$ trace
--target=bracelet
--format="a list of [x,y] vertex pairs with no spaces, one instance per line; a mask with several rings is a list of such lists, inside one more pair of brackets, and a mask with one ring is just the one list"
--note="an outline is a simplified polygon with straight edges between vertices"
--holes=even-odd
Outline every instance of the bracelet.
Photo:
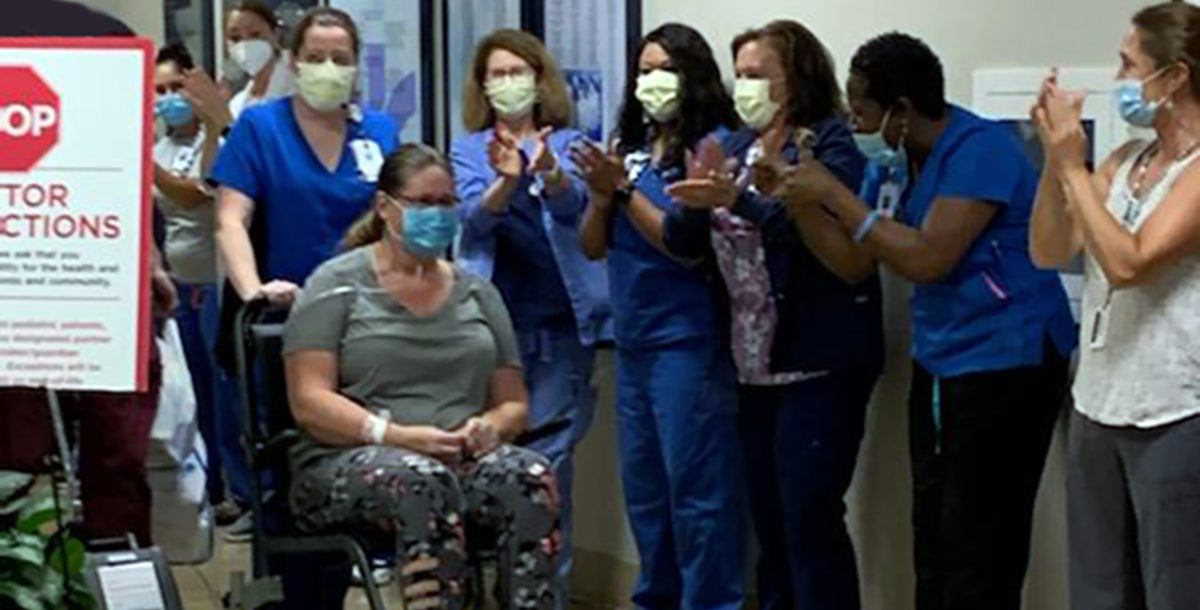
[[362,429],[360,432],[360,438],[365,444],[372,445],[382,445],[385,439],[386,433],[390,424],[387,419],[374,415],[369,415],[364,421]]
[[878,210],[872,210],[854,233],[853,238],[856,243],[862,243],[873,228],[884,215]]

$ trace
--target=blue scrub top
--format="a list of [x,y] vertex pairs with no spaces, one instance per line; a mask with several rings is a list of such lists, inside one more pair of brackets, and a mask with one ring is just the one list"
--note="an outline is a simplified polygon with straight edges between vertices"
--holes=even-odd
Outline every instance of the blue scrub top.
[[[513,318],[514,327],[520,331],[532,331],[549,328],[574,330],[574,313],[557,261],[543,224],[543,205],[540,197],[533,194],[541,189],[534,177],[524,174],[509,203],[507,214],[502,215],[496,230],[496,261],[492,279],[502,294]],[[565,172],[570,170],[569,147],[574,138],[554,138],[549,143]],[[523,143],[523,154],[527,164],[536,142],[527,141]]]
[[916,286],[912,298],[913,358],[936,376],[951,376],[1042,364],[1048,338],[1063,356],[1070,354],[1076,344],[1076,329],[1058,273],[1036,269],[1028,252],[1028,228],[1039,177],[1010,128],[953,106],[947,127],[903,199],[899,219],[913,227],[921,226],[934,200],[941,197],[979,200],[997,207],[996,215],[950,274],[939,283]]
[[218,155],[210,179],[219,185],[239,191],[255,202],[255,211],[250,230],[262,281],[280,279],[302,284],[313,270],[336,253],[347,229],[369,209],[376,188],[377,172],[361,167],[353,148],[360,139],[374,142],[383,156],[390,154],[397,146],[398,129],[391,117],[371,111],[352,112],[346,141],[336,172],[330,172],[319,160],[303,135],[292,106],[292,97],[287,97],[247,109],[237,122]]
[[[718,316],[713,267],[702,263],[688,264],[666,255],[645,239],[625,210],[615,210],[608,257],[611,295],[614,310],[616,343],[620,349],[639,349],[660,347],[688,339],[719,335],[721,322]],[[668,185],[684,177],[679,168],[661,168],[652,163],[650,153],[644,151],[627,154],[626,163],[632,186],[666,214],[676,206],[664,190]]]
[[[613,338],[608,279],[605,262],[587,260],[580,247],[578,227],[587,204],[588,189],[570,159],[569,148],[584,137],[574,129],[557,129],[547,139],[569,181],[569,187],[550,196],[534,178],[524,178],[505,212],[495,215],[482,206],[483,196],[497,176],[488,159],[488,147],[494,136],[492,128],[456,138],[451,147],[450,158],[454,168],[463,228],[456,250],[457,260],[468,270],[499,285],[518,330],[570,330],[573,326],[584,346]],[[526,157],[532,154],[536,143],[528,140],[522,147]]]

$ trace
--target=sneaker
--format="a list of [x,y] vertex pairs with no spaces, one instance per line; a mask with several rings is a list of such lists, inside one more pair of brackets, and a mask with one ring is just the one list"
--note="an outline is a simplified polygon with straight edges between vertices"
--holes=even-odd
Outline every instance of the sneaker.
[[253,521],[253,513],[246,511],[233,523],[224,531],[224,540],[229,543],[243,543],[250,542],[253,537],[254,530]]
[[[377,559],[371,559],[372,570],[370,575],[376,586],[381,588],[391,584],[394,578],[394,566],[392,562],[386,559]],[[352,568],[352,585],[356,587],[362,587],[364,583],[361,573],[357,565]]]
[[244,508],[236,502],[230,499],[228,499],[215,506],[214,511],[217,525],[222,527],[230,525],[234,523],[246,512]]

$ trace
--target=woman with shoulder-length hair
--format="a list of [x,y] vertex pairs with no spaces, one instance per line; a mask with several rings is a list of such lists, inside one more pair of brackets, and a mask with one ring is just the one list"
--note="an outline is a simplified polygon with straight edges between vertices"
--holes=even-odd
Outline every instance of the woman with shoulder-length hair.
[[1075,411],[1071,418],[1068,495],[1072,607],[1077,609],[1171,610],[1200,607],[1200,373],[1200,157],[1200,8],[1181,2],[1155,4],[1136,13],[1120,48],[1121,65],[1114,103],[1124,119],[1134,127],[1151,130],[1150,138],[1131,141],[1111,155],[1095,172],[1089,170],[1081,114],[1084,95],[1063,91],[1051,74],[1032,113],[1048,156],[1030,232],[1030,250],[1037,264],[1063,268],[1080,252],[1086,259],[1079,368],[1073,388]]
[[615,156],[592,146],[581,147],[575,155],[592,191],[581,232],[584,249],[592,258],[608,257],[618,352],[617,402],[620,450],[626,504],[641,559],[641,577],[633,598],[634,605],[649,610],[680,608],[734,610],[743,603],[741,455],[736,430],[736,384],[711,260],[681,259],[664,246],[663,229],[667,215],[679,213],[665,189],[687,173],[687,157],[708,148],[737,124],[736,115],[708,43],[696,30],[681,24],[666,24],[646,35],[630,67]]
[[571,114],[571,101],[560,69],[538,38],[518,30],[498,30],[479,43],[464,90],[464,122],[471,133],[454,141],[451,156],[454,167],[464,228],[459,245],[459,259],[465,268],[496,283],[513,318],[530,393],[533,426],[567,419],[571,426],[533,445],[555,465],[563,503],[562,603],[566,603],[566,579],[570,569],[570,514],[574,447],[585,435],[592,422],[596,395],[590,383],[596,343],[613,338],[605,265],[586,259],[578,242],[578,228],[587,200],[587,190],[567,152],[583,135],[567,127]]
[[837,231],[836,221],[816,206],[792,216],[783,202],[772,195],[777,166],[796,165],[810,155],[828,167],[847,189],[858,190],[866,160],[856,147],[831,57],[819,39],[801,23],[782,19],[739,35],[731,44],[736,67],[735,106],[746,127],[724,139],[725,154],[734,157],[740,181],[724,169],[715,176],[678,182],[668,190],[685,210],[667,217],[665,244],[674,254],[685,257],[715,256],[727,295],[733,353],[739,379],[739,423],[746,454],[749,497],[761,551],[758,569],[760,604],[764,610],[799,608],[857,610],[860,606],[855,554],[845,522],[844,498],[852,479],[865,424],[866,408],[883,362],[880,286],[874,263],[865,256],[837,257],[846,247],[828,235]]

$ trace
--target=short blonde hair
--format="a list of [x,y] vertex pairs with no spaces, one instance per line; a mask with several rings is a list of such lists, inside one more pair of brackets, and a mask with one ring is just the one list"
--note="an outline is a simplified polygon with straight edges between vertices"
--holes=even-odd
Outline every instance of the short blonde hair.
[[557,62],[547,51],[542,42],[532,35],[520,30],[502,29],[494,32],[479,43],[474,54],[471,68],[464,86],[464,126],[471,132],[481,131],[494,125],[496,116],[485,94],[485,82],[487,74],[487,63],[493,51],[504,50],[514,54],[529,64],[535,73],[538,84],[538,101],[534,111],[534,122],[539,127],[564,128],[571,123],[573,107],[571,98],[561,70]]

